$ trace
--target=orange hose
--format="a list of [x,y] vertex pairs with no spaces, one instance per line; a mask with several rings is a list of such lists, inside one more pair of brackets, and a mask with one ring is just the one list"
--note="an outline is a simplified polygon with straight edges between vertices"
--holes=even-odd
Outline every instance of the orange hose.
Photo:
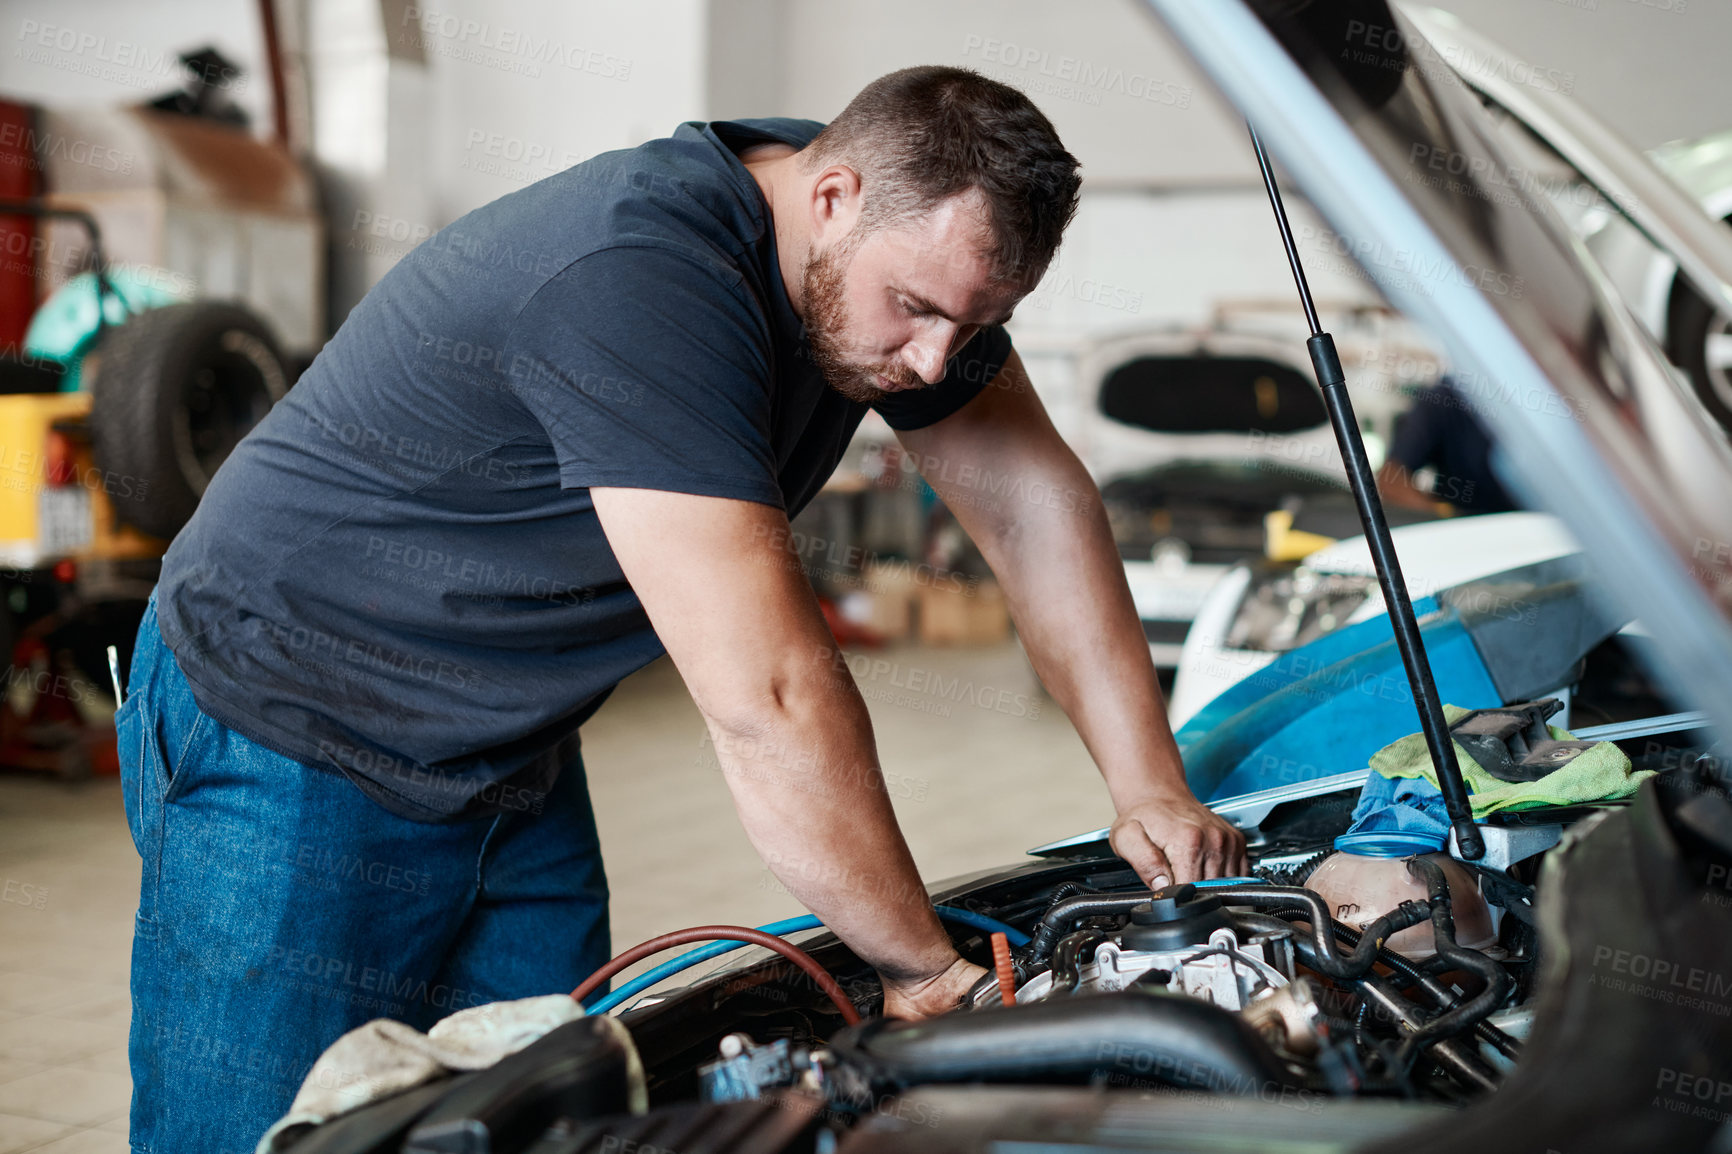
[[572,992],[572,999],[580,1001],[617,973],[644,958],[677,945],[718,940],[743,941],[770,949],[790,961],[811,977],[837,1008],[850,1026],[861,1022],[859,1013],[832,976],[804,951],[777,937],[752,928],[726,925],[710,925],[676,931],[654,937],[618,955],[598,969]]
[[994,932],[991,936],[991,941],[995,968],[1002,1004],[1006,1006],[1016,1005],[1015,990],[1015,981],[1009,944],[1006,935],[1001,932]]

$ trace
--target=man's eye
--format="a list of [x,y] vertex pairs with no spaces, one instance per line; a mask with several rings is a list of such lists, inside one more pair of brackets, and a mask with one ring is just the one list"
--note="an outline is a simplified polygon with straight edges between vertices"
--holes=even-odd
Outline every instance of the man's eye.
[[901,307],[905,313],[912,317],[923,317],[929,315],[926,311],[917,307],[907,300],[898,300]]

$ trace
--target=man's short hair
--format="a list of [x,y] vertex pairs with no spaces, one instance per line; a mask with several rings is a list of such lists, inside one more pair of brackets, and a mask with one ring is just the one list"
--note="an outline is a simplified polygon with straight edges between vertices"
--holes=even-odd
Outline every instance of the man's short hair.
[[994,243],[989,255],[994,281],[1018,282],[1038,275],[1048,266],[1077,207],[1080,180],[1077,160],[1063,147],[1051,123],[1022,92],[964,68],[921,65],[891,73],[871,82],[806,146],[804,162],[808,170],[843,163],[856,171],[862,182],[861,233],[896,224],[930,210],[950,196],[976,189],[985,196]]

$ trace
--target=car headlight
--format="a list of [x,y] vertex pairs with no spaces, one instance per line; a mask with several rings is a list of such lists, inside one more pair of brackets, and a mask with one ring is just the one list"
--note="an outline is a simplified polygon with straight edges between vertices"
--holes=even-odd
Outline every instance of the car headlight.
[[1290,569],[1271,570],[1254,577],[1240,604],[1225,639],[1228,648],[1283,652],[1299,647],[1345,624],[1376,588],[1375,577],[1321,574],[1301,566]]

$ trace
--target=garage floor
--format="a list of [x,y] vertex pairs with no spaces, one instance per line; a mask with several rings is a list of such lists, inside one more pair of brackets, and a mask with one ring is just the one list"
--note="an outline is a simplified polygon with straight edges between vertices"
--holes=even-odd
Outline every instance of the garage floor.
[[[0,776],[0,1153],[95,1154],[124,1151],[130,1084],[126,1059],[130,933],[137,896],[138,866],[113,778],[75,787],[17,776]],[[873,716],[889,790],[923,876],[932,880],[1014,860],[1029,846],[1103,825],[1112,814],[1106,792],[1074,729],[1050,701],[1041,697],[1017,644],[986,649],[938,650],[904,647],[857,655],[851,661]],[[672,665],[663,660],[626,682],[584,731],[585,755],[611,882],[615,950],[662,932],[707,921],[754,925],[804,912],[774,881],[741,832],[701,721]]]

